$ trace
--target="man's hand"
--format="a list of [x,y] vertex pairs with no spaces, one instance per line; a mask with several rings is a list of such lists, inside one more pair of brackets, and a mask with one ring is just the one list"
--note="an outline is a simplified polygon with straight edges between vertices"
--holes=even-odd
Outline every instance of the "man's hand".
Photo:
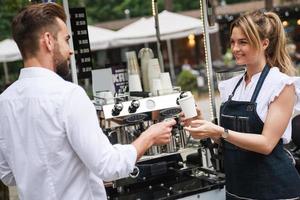
[[137,151],[137,160],[153,145],[157,145],[166,144],[170,142],[171,133],[172,129],[172,126],[176,124],[176,121],[173,119],[169,119],[169,120],[154,124],[151,126],[138,137],[132,144],[136,149]]
[[147,135],[151,138],[153,145],[159,145],[166,144],[170,142],[170,138],[172,129],[172,126],[176,124],[176,121],[173,119],[169,119],[162,122],[154,124],[147,129],[143,134]]

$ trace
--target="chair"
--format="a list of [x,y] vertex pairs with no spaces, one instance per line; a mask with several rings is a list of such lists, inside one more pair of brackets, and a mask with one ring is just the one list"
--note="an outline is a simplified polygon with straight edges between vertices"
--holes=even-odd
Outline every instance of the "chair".
[[296,116],[292,119],[292,141],[295,146],[295,147],[292,151],[292,153],[295,159],[296,163],[296,165],[295,165],[299,173],[300,173],[300,114]]
[[300,149],[300,114],[296,116],[292,119],[292,140],[295,145],[297,149],[296,151]]

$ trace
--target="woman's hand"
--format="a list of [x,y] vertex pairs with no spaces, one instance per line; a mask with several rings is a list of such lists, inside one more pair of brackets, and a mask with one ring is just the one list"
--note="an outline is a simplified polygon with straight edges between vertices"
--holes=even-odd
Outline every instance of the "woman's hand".
[[192,118],[186,119],[183,112],[182,112],[179,114],[181,125],[186,126],[190,126],[191,121],[196,120],[201,120],[203,119],[202,114],[199,108],[196,107],[197,115],[197,116]]
[[190,126],[188,126],[184,127],[185,130],[190,132],[189,133],[192,135],[193,138],[198,139],[203,139],[208,138],[219,139],[221,136],[223,132],[223,128],[211,122],[204,120],[194,120],[190,122]]

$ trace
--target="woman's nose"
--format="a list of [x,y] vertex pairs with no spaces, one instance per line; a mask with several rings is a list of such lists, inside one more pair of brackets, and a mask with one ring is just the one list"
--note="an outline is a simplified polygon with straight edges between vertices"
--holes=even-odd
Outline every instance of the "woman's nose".
[[232,45],[231,43],[231,48],[232,52],[237,51],[240,49],[238,44],[237,43],[233,43]]

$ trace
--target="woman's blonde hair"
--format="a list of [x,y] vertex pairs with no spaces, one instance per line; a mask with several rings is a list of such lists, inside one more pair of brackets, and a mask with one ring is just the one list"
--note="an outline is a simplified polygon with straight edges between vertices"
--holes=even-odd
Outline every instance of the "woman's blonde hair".
[[271,67],[275,66],[279,68],[281,72],[290,75],[294,75],[296,71],[292,63],[289,55],[286,48],[286,44],[287,40],[283,26],[280,19],[278,15],[273,12],[268,12],[254,11],[256,12],[249,13],[242,16],[237,19],[231,24],[230,33],[232,33],[233,28],[236,27],[240,28],[245,35],[251,46],[257,49],[261,49],[262,47],[260,42],[265,39],[269,39],[269,44],[265,52],[267,62]]

